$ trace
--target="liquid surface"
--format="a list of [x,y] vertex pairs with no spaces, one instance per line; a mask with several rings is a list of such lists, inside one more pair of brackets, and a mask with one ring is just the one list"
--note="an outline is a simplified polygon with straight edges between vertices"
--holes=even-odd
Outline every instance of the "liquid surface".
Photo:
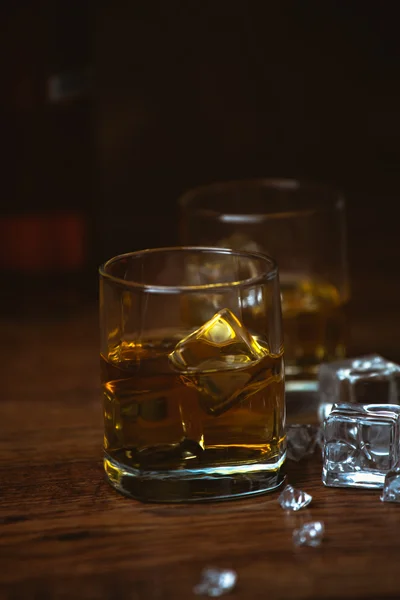
[[343,306],[339,292],[333,285],[306,279],[285,278],[284,273],[281,277],[282,308],[283,319],[285,354],[285,366],[287,378],[296,377],[307,377],[316,373],[318,366],[321,362],[328,362],[341,358],[345,355],[345,326]]
[[[142,471],[192,469],[205,469],[264,463],[275,464],[284,455],[284,389],[282,356],[271,356],[266,347],[251,338],[258,353],[256,360],[252,354],[247,361],[248,344],[243,342],[241,361],[237,365],[227,350],[228,341],[223,345],[219,337],[212,345],[212,368],[198,369],[185,365],[184,354],[180,353],[178,367],[174,361],[176,338],[155,336],[151,339],[143,340],[140,344],[125,340],[107,356],[101,356],[102,385],[104,394],[105,450],[109,457],[120,464]],[[190,351],[191,360],[198,355],[204,360],[204,340],[192,340]],[[237,330],[230,341],[238,347]]]

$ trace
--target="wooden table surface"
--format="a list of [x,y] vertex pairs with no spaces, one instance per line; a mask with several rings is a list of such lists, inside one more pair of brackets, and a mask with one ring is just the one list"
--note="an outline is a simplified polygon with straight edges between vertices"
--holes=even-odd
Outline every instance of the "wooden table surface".
[[[102,469],[102,419],[99,386],[97,316],[94,308],[64,319],[8,321],[2,324],[2,361],[5,367],[0,405],[1,432],[0,441],[0,534],[0,597],[13,599],[186,599],[195,598],[192,590],[205,566],[232,567],[238,572],[238,585],[229,597],[240,599],[400,599],[400,505],[381,503],[377,491],[328,489],[321,484],[321,457],[287,463],[288,481],[312,494],[313,500],[308,509],[289,515],[278,506],[276,493],[246,500],[194,505],[168,505],[142,504],[119,495],[104,480]],[[394,317],[395,303],[371,319],[370,298],[363,310],[354,310],[355,351],[387,348],[391,358],[399,358],[399,326]],[[319,548],[295,548],[292,543],[292,530],[304,522],[313,519],[324,520],[327,535]]]

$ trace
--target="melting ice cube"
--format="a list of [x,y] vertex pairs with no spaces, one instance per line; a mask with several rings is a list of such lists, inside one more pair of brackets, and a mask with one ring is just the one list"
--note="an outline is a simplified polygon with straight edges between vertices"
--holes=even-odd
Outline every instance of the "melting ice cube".
[[204,409],[212,414],[220,414],[229,408],[236,399],[244,394],[249,395],[257,391],[266,384],[265,377],[265,369],[257,369],[258,362],[268,355],[267,351],[243,326],[233,313],[228,309],[222,309],[200,328],[179,342],[169,357],[174,369],[180,372],[186,385],[194,387],[201,392],[200,402]]

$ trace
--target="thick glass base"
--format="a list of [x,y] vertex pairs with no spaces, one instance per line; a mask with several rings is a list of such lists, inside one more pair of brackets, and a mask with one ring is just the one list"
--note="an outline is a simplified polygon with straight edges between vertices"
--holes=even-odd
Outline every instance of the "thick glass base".
[[120,492],[141,501],[170,503],[224,500],[270,492],[280,487],[285,478],[284,471],[285,454],[275,463],[262,463],[202,469],[184,469],[164,471],[145,471],[132,468],[115,461],[105,452],[104,467],[107,479],[112,486]]

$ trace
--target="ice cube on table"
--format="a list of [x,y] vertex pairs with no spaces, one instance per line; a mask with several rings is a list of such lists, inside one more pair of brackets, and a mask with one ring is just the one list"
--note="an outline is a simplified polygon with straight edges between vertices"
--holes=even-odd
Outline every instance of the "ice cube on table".
[[334,405],[324,424],[324,444],[322,481],[327,486],[342,487],[382,488],[386,474],[398,463],[399,455],[400,410],[398,405],[371,404],[367,405],[346,403]]
[[251,384],[254,389],[253,392],[257,391],[257,368],[254,373],[244,367],[255,367],[260,360],[268,355],[267,351],[243,326],[234,314],[228,309],[223,309],[217,313],[207,322],[197,330],[178,342],[173,352],[169,355],[169,359],[174,369],[182,374],[182,381],[187,385],[197,388],[202,395],[200,402],[204,409],[211,414],[220,414],[228,409],[237,396],[245,393],[246,387]]
[[196,595],[205,595],[211,597],[218,597],[228,593],[235,587],[237,579],[237,575],[235,571],[230,569],[221,569],[213,567],[210,567],[203,570],[200,583],[195,586],[193,590]]
[[366,404],[371,403],[398,404],[400,396],[400,366],[376,354],[372,354],[356,358],[351,358],[335,362],[322,364],[319,369],[318,379],[320,398],[319,417],[322,422],[330,412],[334,403],[359,403]]
[[387,473],[385,479],[381,497],[382,502],[391,502],[400,503],[400,468],[398,464],[397,467]]
[[301,490],[295,489],[290,485],[286,485],[280,495],[278,499],[280,505],[284,510],[297,511],[309,505],[312,500],[312,496]]
[[317,444],[320,428],[309,424],[293,424],[288,426],[286,431],[287,447],[287,459],[295,461],[299,461],[306,457],[313,455]]
[[305,546],[318,547],[321,543],[323,539],[325,529],[323,521],[315,521],[306,523],[301,527],[294,530],[292,536],[294,545],[299,546]]

